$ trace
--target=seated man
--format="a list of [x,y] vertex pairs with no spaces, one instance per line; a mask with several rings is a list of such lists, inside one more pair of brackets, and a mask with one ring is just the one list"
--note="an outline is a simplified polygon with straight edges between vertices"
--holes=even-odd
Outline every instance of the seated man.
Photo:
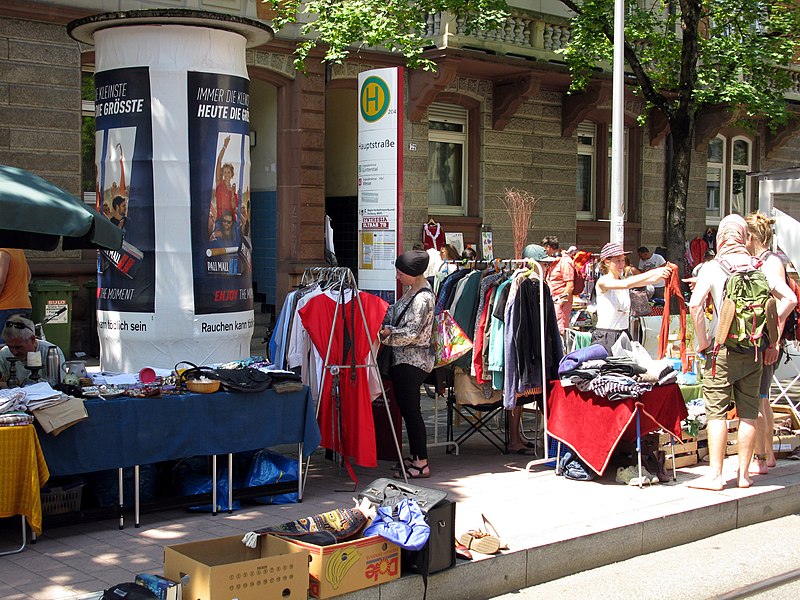
[[[13,315],[7,320],[2,332],[2,338],[6,345],[0,352],[0,378],[4,382],[8,380],[10,372],[10,363],[9,358],[15,358],[20,359],[15,368],[18,381],[22,384],[29,378],[30,372],[25,366],[29,352],[39,351],[42,366],[47,366],[47,355],[49,348],[56,346],[59,358],[59,364],[63,364],[65,360],[63,353],[60,348],[51,343],[36,339],[34,332],[34,322],[20,315]],[[41,372],[43,380],[47,378],[47,373]]]

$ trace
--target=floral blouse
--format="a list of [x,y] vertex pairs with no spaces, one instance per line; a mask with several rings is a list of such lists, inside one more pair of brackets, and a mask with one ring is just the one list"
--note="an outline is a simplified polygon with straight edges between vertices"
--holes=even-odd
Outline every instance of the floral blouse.
[[[434,364],[434,351],[431,345],[431,338],[433,326],[435,299],[432,292],[428,286],[429,293],[422,291],[416,294],[406,292],[396,303],[389,307],[385,321],[391,332],[382,343],[393,348],[393,356],[392,365],[401,364],[408,364],[416,367],[426,372],[432,372]],[[409,304],[399,323],[394,323],[395,315],[400,315]]]

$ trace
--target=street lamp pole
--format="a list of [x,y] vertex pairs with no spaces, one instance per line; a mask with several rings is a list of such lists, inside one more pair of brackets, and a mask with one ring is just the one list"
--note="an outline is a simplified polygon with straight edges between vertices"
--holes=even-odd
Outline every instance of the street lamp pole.
[[624,158],[624,17],[625,5],[624,0],[615,0],[614,21],[614,37],[612,95],[612,146],[611,177],[610,241],[624,245],[624,166],[623,162]]

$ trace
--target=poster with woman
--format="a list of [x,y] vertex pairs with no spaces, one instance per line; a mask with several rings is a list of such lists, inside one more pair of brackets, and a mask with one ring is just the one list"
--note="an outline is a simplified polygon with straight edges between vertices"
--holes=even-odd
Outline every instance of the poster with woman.
[[249,151],[249,81],[244,78],[222,74],[189,71],[187,76],[188,115],[193,263],[195,314],[231,313],[252,309],[251,245],[249,235],[250,156]]

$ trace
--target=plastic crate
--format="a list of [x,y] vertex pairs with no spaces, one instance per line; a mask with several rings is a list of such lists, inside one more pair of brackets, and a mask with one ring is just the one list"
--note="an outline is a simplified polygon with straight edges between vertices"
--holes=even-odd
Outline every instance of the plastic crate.
[[61,514],[78,511],[81,505],[82,491],[84,484],[80,484],[47,488],[41,492],[42,513],[44,516]]

